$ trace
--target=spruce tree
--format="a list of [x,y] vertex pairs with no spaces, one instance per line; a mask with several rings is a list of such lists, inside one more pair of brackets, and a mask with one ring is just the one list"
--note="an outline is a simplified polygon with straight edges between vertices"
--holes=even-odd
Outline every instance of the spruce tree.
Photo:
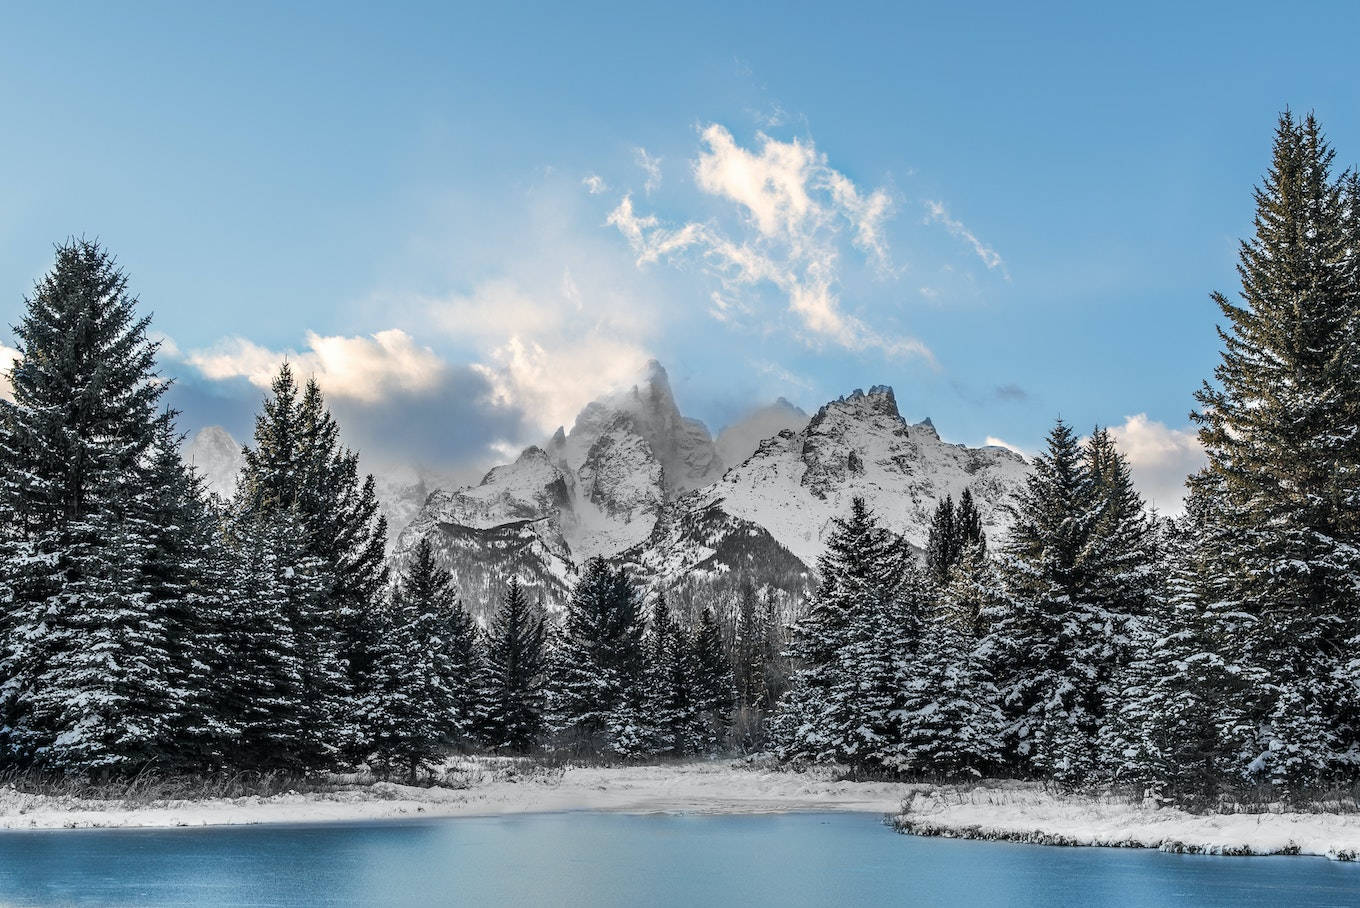
[[295,610],[294,619],[314,622],[314,626],[298,628],[300,645],[316,644],[319,671],[308,676],[307,685],[321,687],[308,696],[317,709],[324,703],[336,712],[322,723],[335,738],[322,749],[337,761],[347,741],[351,761],[363,755],[354,750],[364,733],[355,726],[368,681],[381,620],[376,617],[388,576],[383,559],[387,524],[378,513],[373,477],[359,478],[357,454],[340,446],[337,426],[314,379],[300,391],[286,362],[276,377],[256,423],[253,447],[247,447],[235,507],[243,513],[296,526],[297,558],[309,561],[322,587],[319,600],[304,610]]
[[525,752],[540,739],[545,727],[544,712],[545,675],[548,665],[544,620],[538,610],[528,602],[517,580],[513,577],[491,627],[487,646],[485,699],[487,740],[495,749]]
[[629,717],[620,712],[631,710],[629,700],[643,676],[643,624],[640,597],[626,570],[613,568],[600,557],[587,562],[568,602],[556,656],[551,695],[554,724],[558,732],[563,734],[576,746],[588,749],[606,746],[612,734],[626,728]]
[[1007,604],[998,614],[981,649],[999,685],[1007,716],[1010,752],[1022,770],[1034,771],[1071,783],[1086,781],[1097,768],[1095,744],[1104,706],[1105,687],[1099,683],[1105,655],[1107,617],[1092,603],[1091,580],[1084,557],[1099,510],[1088,464],[1075,433],[1060,419],[1050,433],[1046,452],[1037,457],[1014,506],[1014,521],[1005,552]]
[[735,698],[732,670],[723,645],[721,629],[712,608],[704,608],[693,634],[693,702],[698,716],[699,746],[703,751],[712,751],[721,746],[729,721]]
[[951,496],[947,495],[938,501],[929,530],[925,558],[928,571],[931,577],[939,584],[947,582],[949,571],[957,557],[957,549],[960,537],[956,521],[955,507]]
[[1256,193],[1255,232],[1240,248],[1241,301],[1213,295],[1227,326],[1218,330],[1224,347],[1213,378],[1199,389],[1197,419],[1212,481],[1224,498],[1215,515],[1225,531],[1209,533],[1208,570],[1233,581],[1223,592],[1231,614],[1244,616],[1224,628],[1227,660],[1250,680],[1243,700],[1255,732],[1237,757],[1238,774],[1294,787],[1319,783],[1349,769],[1357,734],[1348,724],[1355,714],[1348,648],[1358,610],[1355,576],[1360,575],[1360,367],[1354,214],[1348,216],[1344,187],[1331,176],[1333,153],[1313,115],[1297,121],[1288,111],[1278,119],[1271,167]]
[[[10,377],[14,401],[0,401],[0,505],[7,522],[0,539],[0,571],[9,602],[1,621],[5,725],[10,754],[60,768],[122,770],[158,755],[164,730],[152,712],[168,693],[165,619],[142,583],[143,525],[134,497],[146,485],[146,458],[154,440],[157,404],[166,387],[155,371],[156,344],[147,337],[148,319],[138,317],[126,276],[99,244],[81,239],[57,247],[54,268],[38,282],[14,331],[19,353]],[[119,704],[129,705],[125,728],[117,728]]]

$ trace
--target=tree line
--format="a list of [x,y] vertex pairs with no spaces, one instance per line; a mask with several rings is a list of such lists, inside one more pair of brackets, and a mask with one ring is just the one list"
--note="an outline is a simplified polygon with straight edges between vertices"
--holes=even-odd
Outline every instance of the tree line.
[[1007,538],[988,542],[971,495],[939,501],[924,554],[881,525],[861,499],[834,523],[805,615],[786,628],[770,592],[744,586],[726,624],[709,609],[682,623],[660,595],[647,599],[626,571],[600,558],[585,563],[562,614],[551,619],[513,580],[488,627],[474,624],[427,540],[418,545],[401,577],[389,577],[373,479],[362,474],[314,380],[300,385],[284,364],[263,403],[234,496],[216,498],[184,462],[148,325],[113,258],[95,242],[70,240],[24,304],[8,401],[0,401],[0,755],[5,767],[101,775],[139,771],[320,770],[363,765],[414,776],[457,747],[525,751],[542,745],[635,758],[769,747],[786,762],[837,761],[862,771],[926,777],[1032,776],[1066,785],[1127,784],[1196,804],[1253,784],[1295,794],[1356,782],[1360,743],[1360,175],[1333,173],[1333,153],[1314,118],[1280,118],[1271,166],[1256,195],[1255,233],[1240,247],[1241,300],[1214,295],[1224,319],[1220,365],[1197,393],[1199,436],[1208,464],[1189,481],[1185,515],[1164,520],[1147,509],[1109,432],[1097,427],[1086,439],[1059,420],[1013,506]]
[[839,522],[818,570],[823,580],[792,640],[802,667],[778,717],[780,753],[789,760],[831,759],[878,771],[938,776],[1023,775],[1070,785],[1127,784],[1182,802],[1208,804],[1259,785],[1294,798],[1360,781],[1360,173],[1333,174],[1333,154],[1315,118],[1283,114],[1277,127],[1271,166],[1256,195],[1255,233],[1240,246],[1241,301],[1213,296],[1223,316],[1221,362],[1198,392],[1195,419],[1208,464],[1189,480],[1185,515],[1170,521],[1151,515],[1130,481],[1128,463],[1103,429],[1083,441],[1059,420],[1014,506],[1010,534],[993,556],[957,528],[972,522],[941,502],[923,566],[903,553],[904,542],[880,527],[861,501]]

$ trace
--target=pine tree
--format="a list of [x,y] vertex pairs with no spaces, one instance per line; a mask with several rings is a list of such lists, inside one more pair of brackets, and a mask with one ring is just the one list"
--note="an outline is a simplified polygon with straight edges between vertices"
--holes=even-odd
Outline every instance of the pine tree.
[[930,525],[925,558],[928,571],[931,577],[939,584],[947,582],[949,571],[957,557],[957,548],[960,537],[952,496],[946,495],[938,503]]
[[640,600],[633,582],[623,569],[616,570],[600,557],[587,562],[569,600],[557,651],[551,696],[554,726],[578,747],[597,748],[608,744],[614,732],[627,727],[628,716],[615,715],[629,706],[627,700],[642,679],[644,626]]
[[1213,295],[1228,327],[1219,331],[1224,347],[1213,385],[1206,382],[1197,394],[1200,437],[1208,458],[1208,472],[1225,500],[1215,514],[1226,532],[1209,534],[1213,548],[1205,554],[1211,572],[1234,581],[1223,592],[1232,614],[1246,616],[1224,629],[1227,660],[1250,679],[1243,698],[1255,733],[1238,756],[1238,773],[1294,787],[1321,782],[1349,769],[1356,731],[1345,724],[1355,713],[1354,686],[1346,681],[1347,649],[1358,611],[1355,581],[1360,569],[1360,345],[1354,223],[1341,182],[1331,179],[1332,152],[1313,116],[1297,121],[1288,111],[1278,121],[1271,167],[1256,194],[1255,234],[1240,246],[1241,303]]
[[747,582],[742,585],[739,596],[735,668],[738,708],[759,710],[766,705],[767,698],[765,662],[769,632],[764,623],[757,594],[752,584]]
[[1179,521],[1171,543],[1172,570],[1166,595],[1154,604],[1154,613],[1134,639],[1134,656],[1122,680],[1123,696],[1101,745],[1109,756],[1113,781],[1141,783],[1154,795],[1198,808],[1214,807],[1220,782],[1238,772],[1234,762],[1253,732],[1243,708],[1244,673],[1226,661],[1222,641],[1239,617],[1224,611],[1220,591],[1231,582],[1213,573],[1207,555],[1214,547],[1209,534],[1220,532],[1221,522],[1215,513],[1223,504],[1214,476],[1205,472],[1192,479],[1185,515]]
[[896,737],[893,725],[901,674],[918,638],[924,598],[919,576],[905,542],[882,528],[861,498],[854,498],[849,516],[837,519],[818,567],[821,583],[806,617],[795,626],[791,652],[802,664],[780,706],[781,714],[774,726],[780,755],[785,759],[836,759],[868,764],[888,762]]
[[161,610],[166,630],[165,646],[171,655],[170,699],[166,717],[173,745],[165,755],[165,762],[176,768],[200,770],[216,767],[221,761],[221,733],[216,707],[217,673],[224,661],[223,636],[227,627],[226,576],[220,536],[222,518],[208,503],[202,480],[184,464],[179,453],[182,436],[174,427],[174,413],[166,411],[158,420],[155,438],[147,463],[147,484],[135,498],[145,527],[146,556],[142,564],[140,581],[147,593],[148,601]]
[[692,648],[693,658],[693,701],[698,716],[699,744],[701,750],[712,751],[721,744],[735,700],[731,666],[725,653],[720,626],[711,608],[705,608],[694,631]]
[[1000,707],[1000,697],[986,660],[981,657],[977,645],[980,617],[998,603],[998,588],[980,545],[970,544],[951,572],[949,582],[941,593],[923,636],[907,682],[901,719],[903,740],[899,748],[898,768],[910,773],[949,778],[977,778],[998,767],[1002,759],[1004,719]]
[[970,489],[966,488],[962,492],[955,520],[955,525],[957,532],[959,556],[970,547],[975,547],[986,553],[986,536],[983,529],[981,515],[977,508]]
[[539,740],[544,730],[544,689],[548,658],[543,617],[527,601],[517,579],[512,578],[501,607],[492,623],[487,649],[486,687],[483,693],[487,711],[487,739],[497,750],[526,751]]
[[317,654],[322,672],[313,680],[324,688],[311,697],[317,707],[323,702],[336,712],[323,723],[334,737],[322,750],[338,761],[342,744],[350,741],[348,759],[359,759],[363,732],[355,727],[359,704],[366,693],[381,621],[376,615],[388,577],[384,561],[386,523],[378,512],[373,477],[359,478],[357,454],[339,445],[338,427],[326,407],[316,381],[309,381],[300,393],[289,366],[284,363],[257,418],[253,447],[247,447],[235,505],[242,513],[273,518],[280,515],[297,526],[298,557],[314,562],[316,576],[323,585],[319,600],[293,617],[314,622],[316,626],[299,628],[299,644],[325,645]]
[[[145,460],[154,438],[157,404],[166,387],[155,371],[156,344],[147,338],[148,320],[137,316],[125,273],[99,244],[80,239],[57,247],[54,268],[37,284],[15,331],[19,355],[10,374],[14,402],[0,401],[0,508],[7,520],[0,538],[0,571],[9,601],[0,625],[4,640],[2,674],[8,750],[15,756],[60,768],[122,770],[158,755],[163,729],[140,711],[139,700],[153,710],[165,692],[165,630],[163,617],[140,581],[145,550],[134,495],[146,483]],[[124,729],[112,728],[119,704],[130,703]],[[100,678],[100,659],[109,671]]]
[[1043,773],[1064,782],[1083,782],[1097,770],[1095,743],[1104,706],[1105,687],[1099,682],[1106,656],[1106,616],[1093,605],[1085,554],[1099,510],[1088,464],[1075,433],[1060,420],[1049,434],[1047,451],[1037,458],[1014,507],[1014,522],[1005,552],[1007,603],[997,614],[981,650],[998,682],[1007,716],[1010,750],[1022,769]]

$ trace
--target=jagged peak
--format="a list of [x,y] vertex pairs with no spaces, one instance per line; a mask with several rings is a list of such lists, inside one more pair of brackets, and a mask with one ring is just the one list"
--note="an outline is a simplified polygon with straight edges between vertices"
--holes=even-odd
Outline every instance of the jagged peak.
[[937,440],[939,440],[939,434],[930,417],[927,417],[916,424],[915,428],[920,428],[926,430]]
[[559,426],[551,438],[549,443],[555,448],[559,448],[564,446],[566,442],[566,433],[563,426]]
[[832,410],[849,410],[887,416],[901,419],[893,389],[887,385],[873,385],[867,393],[858,387],[848,395],[844,395],[825,405],[818,411],[818,418],[823,419]]

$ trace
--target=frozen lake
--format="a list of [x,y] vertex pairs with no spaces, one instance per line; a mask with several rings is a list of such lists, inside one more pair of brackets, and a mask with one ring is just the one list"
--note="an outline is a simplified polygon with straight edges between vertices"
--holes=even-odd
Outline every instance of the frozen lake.
[[389,905],[463,904],[652,905],[738,904],[823,905],[833,904],[1153,906],[1178,905],[1360,905],[1360,867],[1305,857],[1233,858],[1173,855],[1144,850],[1047,847],[900,836],[882,825],[877,815],[852,813],[721,816],[634,815],[584,812],[420,821],[152,830],[0,831],[0,904]]

